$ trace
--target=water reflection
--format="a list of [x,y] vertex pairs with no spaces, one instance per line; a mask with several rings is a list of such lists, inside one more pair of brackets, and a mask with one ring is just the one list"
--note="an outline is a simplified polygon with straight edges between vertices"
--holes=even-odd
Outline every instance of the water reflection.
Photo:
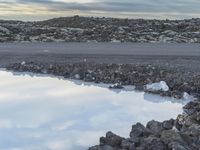
[[117,94],[107,88],[110,85],[100,84],[96,85],[94,84],[77,81],[61,80],[57,78],[48,76],[37,76],[18,73],[14,75],[10,72],[0,71],[0,149],[3,150],[55,150],[81,150],[98,143],[99,137],[104,135],[106,131],[111,130],[116,133],[127,137],[131,129],[131,125],[139,121],[145,124],[149,120],[153,119],[161,121],[166,119],[175,118],[178,114],[182,112],[183,103],[178,103],[172,99],[146,94],[142,92],[136,92],[131,90],[121,91]]

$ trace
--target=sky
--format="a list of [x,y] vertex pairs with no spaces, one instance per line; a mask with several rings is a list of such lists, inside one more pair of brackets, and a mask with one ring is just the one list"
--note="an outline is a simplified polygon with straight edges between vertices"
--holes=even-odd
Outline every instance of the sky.
[[156,19],[179,19],[200,18],[200,0],[0,0],[0,19],[13,20],[22,20],[26,21],[41,20],[45,20],[51,18],[77,15],[84,16],[112,17],[123,18],[133,18]]

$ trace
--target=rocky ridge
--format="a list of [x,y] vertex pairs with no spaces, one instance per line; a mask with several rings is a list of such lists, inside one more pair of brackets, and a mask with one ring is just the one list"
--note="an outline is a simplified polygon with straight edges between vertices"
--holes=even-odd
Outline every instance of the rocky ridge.
[[0,20],[0,42],[137,42],[160,43],[200,43],[200,19],[176,20],[155,20],[133,19],[102,18],[87,17],[73,16],[75,17],[65,17],[52,19],[44,21],[32,22],[12,21]]

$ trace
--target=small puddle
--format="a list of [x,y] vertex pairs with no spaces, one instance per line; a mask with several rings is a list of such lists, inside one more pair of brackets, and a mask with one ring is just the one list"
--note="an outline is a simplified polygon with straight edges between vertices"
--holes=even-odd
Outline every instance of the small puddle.
[[13,149],[28,150],[81,150],[86,149],[90,146],[95,145],[99,143],[99,137],[103,136],[107,131],[111,131],[122,136],[128,137],[132,124],[139,122],[144,124],[153,119],[160,121],[176,117],[179,113],[182,113],[182,107],[186,102],[181,102],[171,98],[157,96],[157,95],[146,94],[143,92],[138,92],[131,90],[121,91],[110,90],[106,87],[110,85],[85,83],[78,81],[73,81],[60,79],[55,77],[38,75],[30,76],[34,74],[11,73],[13,72],[0,71],[0,150],[7,150]]

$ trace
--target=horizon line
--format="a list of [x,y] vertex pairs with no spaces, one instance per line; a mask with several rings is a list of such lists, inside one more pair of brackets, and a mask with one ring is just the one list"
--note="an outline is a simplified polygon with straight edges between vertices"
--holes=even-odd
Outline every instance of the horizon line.
[[167,21],[165,20],[174,21],[180,21],[189,20],[196,19],[200,19],[200,17],[196,17],[195,19],[195,17],[182,19],[176,18],[178,19],[162,18],[143,18],[137,17],[139,18],[124,17],[120,17],[104,16],[95,16],[79,15],[72,15],[68,16],[49,17],[46,19],[33,20],[13,19],[1,19],[1,18],[0,16],[0,21],[12,21],[27,22],[37,22],[46,21],[54,19],[65,18],[81,17],[84,18],[97,18],[104,19],[102,18],[109,19],[117,19],[126,20],[124,19],[133,20],[156,20],[160,21],[158,20]]

